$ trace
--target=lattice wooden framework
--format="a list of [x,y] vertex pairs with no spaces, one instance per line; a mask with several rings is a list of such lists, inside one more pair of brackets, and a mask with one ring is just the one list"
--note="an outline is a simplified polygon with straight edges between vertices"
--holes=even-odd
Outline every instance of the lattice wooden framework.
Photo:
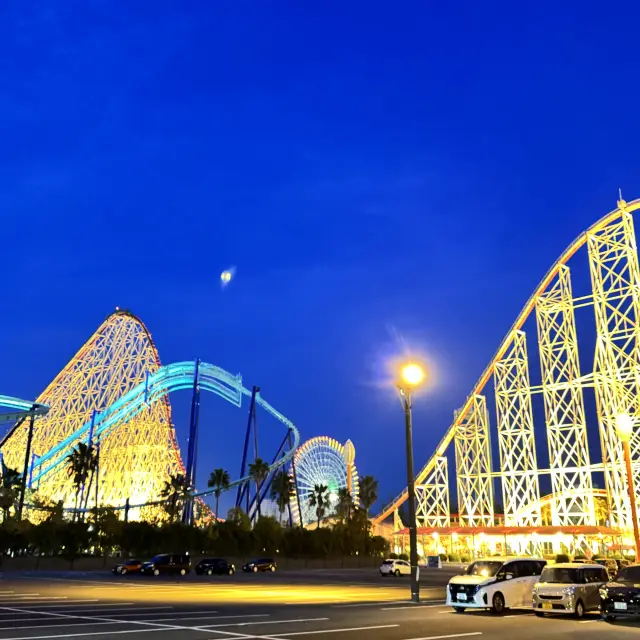
[[[160,367],[159,356],[148,330],[137,317],[125,310],[111,314],[39,397],[38,401],[51,406],[48,416],[36,421],[32,451],[39,457],[62,441],[91,419],[92,413],[102,411]],[[170,474],[184,473],[171,418],[171,411],[168,398],[151,404],[135,418],[113,429],[100,444],[100,465],[98,501],[101,506],[122,506],[128,497],[132,505],[157,499]],[[39,494],[55,502],[61,499],[66,507],[74,507],[75,489],[66,472],[48,475],[37,488]],[[5,463],[12,468],[22,469],[28,428],[24,424],[2,447]],[[96,494],[93,490],[88,506],[93,506]],[[130,517],[135,518],[138,514],[131,512]]]
[[431,527],[445,527],[450,525],[449,497],[448,472],[448,462],[446,457],[439,457],[432,473],[426,478],[424,482],[415,486],[417,503],[416,512],[416,519],[420,526]]
[[562,265],[555,280],[550,287],[538,300],[536,306],[539,351],[552,487],[554,498],[552,505],[552,524],[562,526],[595,524],[593,489],[590,464],[585,413],[581,382],[577,336],[571,284],[570,271],[566,265]]
[[489,416],[485,396],[477,395],[473,399],[470,409],[461,419],[456,431],[455,440],[456,473],[459,516],[461,526],[494,526],[493,479],[491,473],[491,447],[489,429]]

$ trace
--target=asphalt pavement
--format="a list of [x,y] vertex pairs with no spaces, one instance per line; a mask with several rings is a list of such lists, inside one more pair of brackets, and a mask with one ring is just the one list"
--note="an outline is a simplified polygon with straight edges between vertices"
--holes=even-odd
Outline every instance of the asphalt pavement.
[[609,639],[640,637],[640,621],[604,623],[594,614],[580,621],[569,617],[537,618],[530,612],[513,610],[500,617],[484,612],[455,613],[443,604],[447,573],[432,570],[421,575],[422,602],[416,605],[408,601],[409,583],[407,578],[381,578],[376,571],[352,570],[335,570],[215,577],[156,578],[118,577],[109,574],[5,574],[0,577],[0,640],[49,640],[55,638],[93,638],[162,637],[168,640],[208,639],[215,640],[283,640],[329,634],[333,640],[437,640],[467,638],[517,640],[566,638]]

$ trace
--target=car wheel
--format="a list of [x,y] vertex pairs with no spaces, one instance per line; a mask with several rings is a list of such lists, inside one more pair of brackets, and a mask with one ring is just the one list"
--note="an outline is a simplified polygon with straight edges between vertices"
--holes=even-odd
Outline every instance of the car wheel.
[[544,613],[539,611],[536,611],[534,612],[537,617],[544,617],[545,614]]
[[506,607],[505,606],[504,596],[501,592],[497,592],[493,597],[492,601],[492,605],[491,612],[497,615],[502,615]]
[[580,619],[584,617],[585,610],[584,608],[583,601],[579,600],[576,604],[575,611],[575,617],[580,618]]
[[258,570],[258,569],[255,565],[252,569],[252,570],[255,574]]
[[210,576],[214,573],[213,572],[212,569],[208,569],[206,572],[207,575]]
[[615,616],[612,616],[605,613],[603,613],[602,616],[601,615],[603,621],[612,623],[615,622]]
[[466,608],[464,607],[453,607],[454,612],[457,613],[464,613],[466,610]]
[[276,569],[275,566],[272,565],[270,568],[271,573],[272,572],[275,572]]
[[120,573],[122,574],[120,575],[124,575],[127,574],[127,570],[126,568],[122,568]]
[[159,569],[154,569],[153,574],[155,576],[159,576],[160,574],[160,573]]
[[401,574],[399,570],[397,568],[394,573],[395,577],[400,577]]

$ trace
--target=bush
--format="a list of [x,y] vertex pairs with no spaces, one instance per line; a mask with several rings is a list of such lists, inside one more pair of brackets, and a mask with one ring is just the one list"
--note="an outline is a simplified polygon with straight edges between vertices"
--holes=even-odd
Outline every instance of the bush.
[[408,554],[404,553],[402,553],[398,555],[398,559],[406,561],[409,561],[409,557]]
[[388,558],[391,559],[398,559],[398,554],[394,552],[393,552],[389,554]]
[[555,563],[566,563],[570,562],[569,556],[566,554],[560,553],[562,554],[557,554],[555,557]]

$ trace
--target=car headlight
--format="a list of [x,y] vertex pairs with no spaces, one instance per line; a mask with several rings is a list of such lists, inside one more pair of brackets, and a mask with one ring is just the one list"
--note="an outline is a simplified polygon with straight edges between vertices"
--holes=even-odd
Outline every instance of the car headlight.
[[567,587],[562,589],[562,593],[566,595],[573,595],[575,591],[575,587]]
[[599,589],[599,593],[600,597],[606,599],[608,596],[608,589],[603,587]]

